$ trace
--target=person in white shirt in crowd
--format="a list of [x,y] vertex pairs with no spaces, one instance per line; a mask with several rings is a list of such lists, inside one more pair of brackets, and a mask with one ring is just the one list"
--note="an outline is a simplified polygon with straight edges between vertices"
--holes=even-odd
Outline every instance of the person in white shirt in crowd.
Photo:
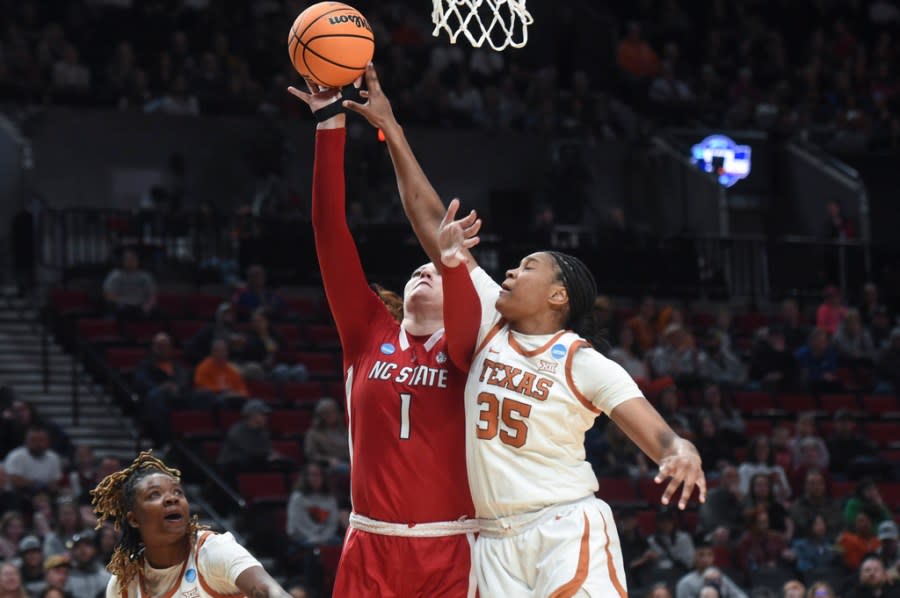
[[28,495],[32,495],[38,492],[44,492],[55,493],[63,476],[62,462],[60,457],[50,447],[50,438],[46,429],[40,426],[31,426],[27,432],[24,445],[14,449],[7,456],[4,462],[4,466],[8,475],[8,484],[10,488]]

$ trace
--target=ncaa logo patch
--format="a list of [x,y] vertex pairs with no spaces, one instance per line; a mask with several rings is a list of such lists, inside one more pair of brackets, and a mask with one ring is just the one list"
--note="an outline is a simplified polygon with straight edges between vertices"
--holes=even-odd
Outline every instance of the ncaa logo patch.
[[197,573],[195,569],[193,568],[189,568],[185,573],[185,580],[190,583],[194,582],[197,578]]
[[385,343],[381,345],[380,350],[383,354],[387,355],[391,355],[395,353],[396,349],[394,345],[390,343]]
[[447,355],[443,352],[441,351],[436,354],[436,361],[438,364],[442,364],[446,362],[447,360]]
[[566,347],[562,344],[557,344],[552,347],[550,352],[552,357],[556,359],[561,359],[566,355],[567,351]]

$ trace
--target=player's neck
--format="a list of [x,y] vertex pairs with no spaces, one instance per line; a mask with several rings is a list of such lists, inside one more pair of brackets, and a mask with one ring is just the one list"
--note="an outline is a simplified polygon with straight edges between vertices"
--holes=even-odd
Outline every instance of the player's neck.
[[509,321],[510,330],[520,334],[531,335],[551,335],[563,329],[557,317],[553,314],[541,314],[515,321]]
[[151,546],[145,546],[144,557],[146,562],[152,567],[156,569],[164,569],[184,562],[188,557],[191,547],[190,539],[186,536],[184,538],[174,543],[168,544],[159,544]]
[[427,314],[405,314],[404,318],[401,325],[407,334],[414,336],[429,336],[444,326],[442,318]]

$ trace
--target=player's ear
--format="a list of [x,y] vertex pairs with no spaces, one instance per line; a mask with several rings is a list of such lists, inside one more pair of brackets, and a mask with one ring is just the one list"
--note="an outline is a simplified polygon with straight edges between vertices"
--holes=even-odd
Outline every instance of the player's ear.
[[548,302],[553,310],[563,310],[568,306],[569,300],[567,289],[561,284],[555,284],[551,287],[551,291]]

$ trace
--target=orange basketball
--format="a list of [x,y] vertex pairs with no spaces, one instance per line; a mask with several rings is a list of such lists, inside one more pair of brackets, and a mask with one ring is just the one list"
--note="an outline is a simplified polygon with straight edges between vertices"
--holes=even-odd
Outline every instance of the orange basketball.
[[351,83],[364,72],[374,53],[374,37],[371,27],[363,15],[353,7],[340,2],[327,1],[311,5],[297,17],[289,33],[288,48],[292,63],[301,76],[306,77],[325,87],[341,87]]

